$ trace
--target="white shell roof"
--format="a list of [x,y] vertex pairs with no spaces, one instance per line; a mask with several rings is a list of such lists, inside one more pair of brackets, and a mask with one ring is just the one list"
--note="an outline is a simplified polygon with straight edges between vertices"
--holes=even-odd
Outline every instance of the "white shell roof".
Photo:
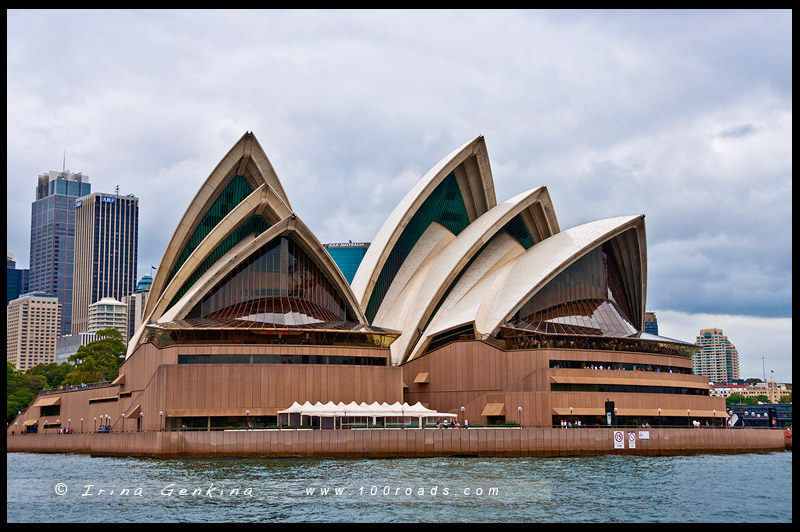
[[[526,251],[515,256],[512,247],[505,253],[502,241],[484,250],[485,260],[476,259],[442,305],[409,358],[417,357],[426,344],[427,338],[461,324],[473,322],[478,334],[496,334],[500,326],[540,289],[568,266],[596,247],[630,229],[644,231],[644,217],[640,215],[629,215],[604,219],[583,224],[560,232],[538,243]],[[646,257],[637,257],[635,262],[645,261]],[[487,264],[495,263],[488,269]]]
[[171,238],[154,276],[144,314],[149,317],[168,281],[168,277],[185,245],[200,220],[216,197],[216,191],[233,175],[247,175],[254,189],[265,183],[288,212],[292,211],[288,198],[269,160],[252,132],[246,132],[229,151],[203,183],[182,217]]
[[[513,218],[538,201],[549,198],[545,187],[539,187],[520,194],[491,209],[460,232],[458,236],[444,247],[439,248],[437,256],[428,262],[426,267],[414,269],[409,279],[401,288],[399,297],[393,301],[385,297],[383,307],[391,307],[388,312],[381,308],[373,321],[373,325],[402,331],[401,335],[391,346],[393,363],[400,363],[410,354],[419,335],[418,331],[425,326],[438,302],[455,278],[483,245],[491,239]],[[424,245],[424,240],[420,239],[416,247]],[[414,256],[416,250],[412,250],[409,259]],[[407,297],[402,297],[402,292],[410,293]]]
[[[489,210],[497,204],[483,136],[479,136],[472,140],[463,144],[442,159],[421,178],[398,204],[386,220],[372,241],[360,264],[351,284],[352,289],[362,308],[366,308],[373,288],[381,269],[406,226],[419,208],[445,177],[469,157],[475,155],[479,157],[478,169],[480,173],[477,180],[483,190],[471,191],[472,195],[481,195]],[[486,211],[481,209],[474,215],[479,216]]]

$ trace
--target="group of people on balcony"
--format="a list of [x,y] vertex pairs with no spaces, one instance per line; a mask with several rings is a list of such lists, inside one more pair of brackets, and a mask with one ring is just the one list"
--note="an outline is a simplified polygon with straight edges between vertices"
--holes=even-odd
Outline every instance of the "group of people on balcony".
[[519,349],[557,348],[570,349],[599,350],[636,352],[645,352],[681,356],[687,356],[687,352],[679,346],[661,342],[649,342],[632,339],[623,339],[595,337],[558,337],[533,334],[535,335],[508,336],[506,339],[510,346]]

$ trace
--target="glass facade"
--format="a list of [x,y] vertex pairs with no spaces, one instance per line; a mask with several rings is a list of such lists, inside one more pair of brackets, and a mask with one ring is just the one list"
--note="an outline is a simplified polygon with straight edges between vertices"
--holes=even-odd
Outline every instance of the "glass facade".
[[243,354],[239,355],[178,355],[178,364],[283,364],[306,365],[310,364],[319,365],[355,365],[388,366],[388,359],[384,357],[339,356],[325,355],[262,355]]
[[436,188],[420,207],[403,231],[382,268],[370,297],[365,314],[369,322],[373,320],[393,280],[406,258],[429,225],[435,221],[457,235],[471,223],[454,173],[450,173]]
[[74,280],[72,298],[71,334],[77,334],[87,331],[89,306],[107,296],[119,301],[135,291],[138,261],[138,224],[139,216],[138,199],[131,194],[123,196],[114,194],[93,193],[74,202],[75,212]]
[[277,320],[282,324],[299,325],[329,321],[358,321],[344,297],[324,272],[291,238],[284,236],[271,241],[252,255],[227,275],[196,305],[186,318],[236,318],[249,321],[270,322]]
[[36,191],[36,198],[32,205],[30,251],[29,290],[56,295],[62,307],[60,327],[60,335],[70,334],[72,319],[73,277],[73,262],[74,256],[76,199],[91,193],[91,186],[86,175],[53,171],[39,176]]
[[335,262],[343,274],[348,283],[351,283],[360,264],[370,244],[350,244],[325,244],[324,246]]
[[247,219],[212,252],[189,277],[179,290],[171,302],[170,306],[174,305],[204,273],[226,253],[229,251],[245,237],[251,234],[257,235],[267,230],[270,226],[269,222],[262,216],[256,215]]
[[7,304],[21,295],[29,292],[29,270],[25,269],[8,268],[7,271]]
[[557,276],[525,303],[511,321],[519,326],[521,322],[526,322],[522,328],[546,334],[598,334],[590,330],[599,330],[615,336],[628,336],[639,332],[631,321],[628,301],[624,290],[621,276],[611,245],[604,244],[583,256]]

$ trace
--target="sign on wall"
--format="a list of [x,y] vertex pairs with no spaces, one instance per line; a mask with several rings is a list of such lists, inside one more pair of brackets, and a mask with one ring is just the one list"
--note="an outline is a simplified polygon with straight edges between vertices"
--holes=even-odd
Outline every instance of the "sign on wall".
[[642,440],[649,440],[649,431],[639,431],[639,439]]
[[614,438],[614,448],[617,449],[624,449],[624,435],[623,431],[614,431],[613,440]]
[[628,435],[628,447],[632,449],[636,448],[635,437],[635,432],[629,432]]

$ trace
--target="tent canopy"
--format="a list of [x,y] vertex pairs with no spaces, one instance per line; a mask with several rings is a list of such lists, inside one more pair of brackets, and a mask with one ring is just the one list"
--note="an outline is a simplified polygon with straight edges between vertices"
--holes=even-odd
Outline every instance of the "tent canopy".
[[337,404],[330,402],[323,404],[319,402],[312,404],[307,401],[302,405],[296,402],[287,409],[278,411],[278,414],[301,414],[305,416],[338,417],[457,417],[457,414],[442,413],[426,408],[419,402],[413,405],[396,402],[392,404],[373,402],[372,404],[351,402],[347,404],[341,402]]

